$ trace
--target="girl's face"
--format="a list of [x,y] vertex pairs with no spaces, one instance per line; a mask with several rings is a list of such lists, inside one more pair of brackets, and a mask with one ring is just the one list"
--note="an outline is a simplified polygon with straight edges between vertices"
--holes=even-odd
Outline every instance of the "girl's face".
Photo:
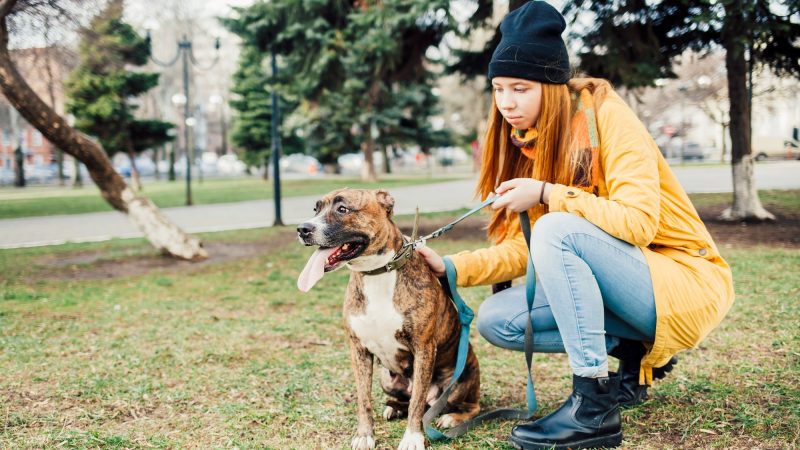
[[542,84],[539,82],[516,78],[504,77],[494,77],[492,81],[496,105],[506,121],[515,128],[524,130],[533,126],[538,119],[541,109]]

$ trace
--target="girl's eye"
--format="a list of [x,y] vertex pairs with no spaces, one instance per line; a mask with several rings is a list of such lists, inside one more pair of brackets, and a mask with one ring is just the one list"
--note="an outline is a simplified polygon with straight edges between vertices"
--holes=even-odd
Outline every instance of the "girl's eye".
[[340,213],[344,214],[350,211],[348,209],[344,206],[339,206],[337,210]]
[[497,87],[493,89],[495,90],[494,91],[498,93],[501,92],[502,92],[502,88]]
[[523,93],[527,90],[524,88],[515,88],[514,91],[518,93]]

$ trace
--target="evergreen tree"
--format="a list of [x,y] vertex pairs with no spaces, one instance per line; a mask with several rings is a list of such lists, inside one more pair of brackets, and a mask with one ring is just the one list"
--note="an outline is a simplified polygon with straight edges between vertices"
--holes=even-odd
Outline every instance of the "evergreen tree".
[[[233,77],[234,84],[232,90],[235,96],[230,102],[231,107],[238,112],[234,120],[231,138],[234,144],[245,151],[243,158],[248,166],[268,166],[271,150],[272,95],[273,79],[266,69],[269,55],[262,52],[255,46],[245,44],[240,55],[239,66]],[[289,154],[303,151],[303,144],[296,135],[293,127],[281,126],[281,143],[283,152]],[[278,100],[283,124],[287,113],[297,106],[282,96]],[[264,177],[268,177],[268,171],[264,170]]]
[[303,100],[299,106],[306,116],[310,146],[325,161],[332,161],[340,154],[361,147],[368,171],[363,174],[365,179],[376,179],[371,151],[385,142],[384,137],[413,135],[410,131],[401,134],[397,129],[414,123],[418,134],[432,132],[429,126],[423,126],[434,110],[421,108],[431,103],[419,102],[420,108],[414,109],[414,117],[404,121],[399,119],[410,110],[400,106],[412,96],[414,90],[430,90],[425,52],[430,47],[440,43],[445,33],[453,28],[453,21],[449,14],[449,1],[397,0],[380,2],[331,0],[314,2],[298,2],[290,0],[276,0],[238,9],[239,17],[225,22],[231,30],[264,52],[273,50],[281,56],[282,72],[290,76],[281,78],[281,88],[291,96]]
[[89,26],[82,30],[79,48],[80,65],[71,75],[67,83],[67,110],[75,116],[77,128],[97,138],[108,155],[112,156],[118,152],[125,152],[130,157],[134,184],[139,184],[134,161],[136,154],[145,150],[162,144],[171,139],[166,132],[174,126],[167,122],[155,120],[137,120],[133,115],[137,107],[131,100],[156,86],[160,74],[128,71],[127,66],[141,66],[147,63],[149,56],[149,48],[145,40],[138,35],[131,26],[123,21],[123,0],[111,0],[103,11],[93,18]]

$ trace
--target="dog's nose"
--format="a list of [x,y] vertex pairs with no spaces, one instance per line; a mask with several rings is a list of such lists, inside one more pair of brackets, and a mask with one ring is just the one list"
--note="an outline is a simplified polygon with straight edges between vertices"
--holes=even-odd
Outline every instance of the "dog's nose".
[[297,230],[300,236],[304,238],[309,236],[315,231],[315,227],[313,224],[307,223],[303,223],[303,224],[298,225]]

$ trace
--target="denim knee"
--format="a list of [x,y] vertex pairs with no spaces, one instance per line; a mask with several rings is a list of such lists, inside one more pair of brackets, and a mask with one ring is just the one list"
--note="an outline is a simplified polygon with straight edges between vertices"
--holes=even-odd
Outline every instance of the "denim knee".
[[502,337],[508,318],[508,311],[502,307],[502,299],[498,298],[498,295],[493,295],[488,298],[480,305],[476,321],[476,327],[482,337],[492,344],[496,346],[504,348],[508,346],[507,341]]
[[546,259],[541,258],[548,258],[552,255],[548,251],[554,248],[560,249],[563,237],[569,234],[576,221],[586,220],[572,214],[564,212],[550,212],[538,218],[534,224],[531,234],[531,254],[535,265],[537,260],[546,263],[551,262]]

